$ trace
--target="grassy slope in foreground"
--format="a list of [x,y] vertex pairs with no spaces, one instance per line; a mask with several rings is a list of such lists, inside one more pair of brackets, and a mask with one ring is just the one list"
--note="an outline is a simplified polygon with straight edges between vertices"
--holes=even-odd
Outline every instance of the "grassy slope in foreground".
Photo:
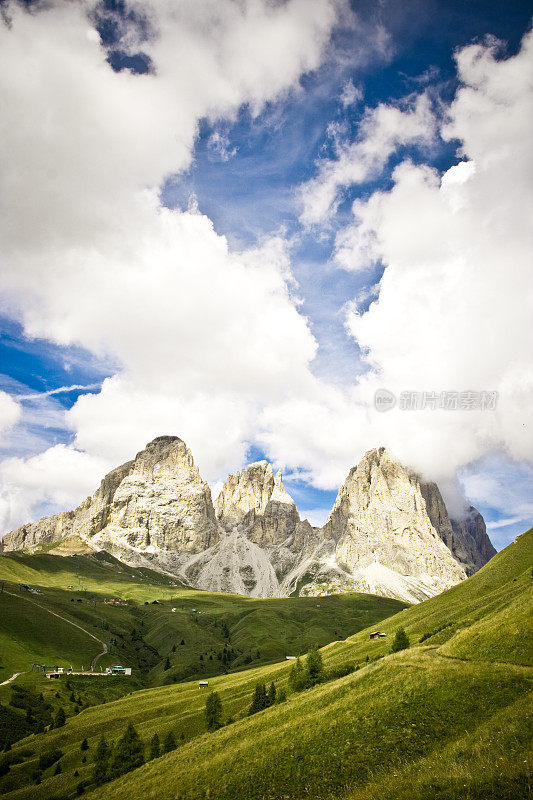
[[[447,639],[440,647],[422,648],[393,655],[348,677],[297,696],[288,703],[201,739],[92,795],[118,800],[134,796],[169,798],[216,798],[228,800],[238,796],[266,800],[289,796],[375,798],[389,797],[420,798],[441,797],[516,798],[530,796],[527,715],[530,706],[531,670],[525,665],[531,657],[531,595],[532,535],[530,531],[501,554],[476,577],[445,594],[386,622],[383,627],[390,630],[401,621],[412,636],[431,632],[436,621],[441,630],[434,635]],[[362,633],[336,648],[361,654],[369,648]],[[502,641],[503,619],[512,627]]]
[[[74,794],[76,781],[90,778],[92,754],[101,731],[113,742],[131,719],[146,742],[156,731],[162,739],[171,728],[183,743],[180,749],[92,792],[89,797],[113,800],[195,798],[278,800],[285,797],[342,798],[376,800],[383,797],[416,800],[467,798],[515,800],[528,797],[527,713],[530,708],[530,689],[532,531],[498,555],[478,574],[448,592],[380,623],[380,628],[390,634],[402,623],[414,644],[422,635],[431,634],[422,646],[375,661],[390,649],[390,640],[369,641],[367,631],[322,649],[328,667],[348,661],[363,666],[357,673],[291,697],[288,702],[231,724],[214,734],[203,734],[205,696],[194,683],[151,689],[81,713],[60,730],[29,738],[12,750],[13,754],[28,748],[32,752],[3,779],[0,788],[11,799],[66,797]],[[226,717],[245,715],[256,679],[286,686],[289,666],[282,663],[211,679],[210,686],[220,692]],[[57,746],[64,751],[61,776],[44,773],[42,785],[24,787],[40,753]],[[502,620],[513,605],[512,649],[500,637]],[[87,764],[81,764],[80,742],[87,735],[91,747]],[[476,637],[476,650],[464,656],[466,630]]]

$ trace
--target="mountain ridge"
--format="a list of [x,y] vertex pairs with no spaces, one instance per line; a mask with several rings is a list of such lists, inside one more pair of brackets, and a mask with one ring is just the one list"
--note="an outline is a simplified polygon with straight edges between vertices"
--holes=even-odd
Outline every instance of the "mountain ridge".
[[414,603],[443,591],[479,569],[495,552],[486,533],[482,516],[472,507],[464,520],[451,520],[437,485],[423,480],[396,460],[386,448],[370,449],[350,471],[324,526],[317,529],[301,518],[293,499],[284,487],[281,471],[275,475],[267,460],[252,463],[235,475],[229,475],[214,503],[185,442],[176,436],[160,436],[152,441],[131,460],[107,473],[96,492],[72,511],[63,512],[20,527],[4,536],[3,549],[8,551],[61,541],[75,535],[93,549],[102,549],[133,566],[148,566],[175,576],[196,588],[266,597],[353,591],[376,593]]

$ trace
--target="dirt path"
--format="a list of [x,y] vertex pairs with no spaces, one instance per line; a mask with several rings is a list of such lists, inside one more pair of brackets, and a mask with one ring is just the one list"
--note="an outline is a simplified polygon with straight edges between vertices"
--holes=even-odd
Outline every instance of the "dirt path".
[[14,673],[11,677],[4,681],[0,683],[0,687],[8,684],[14,681],[19,675],[23,674],[23,672],[16,672],[18,673]]
[[[82,631],[88,636],[102,645],[103,650],[93,658],[90,668],[92,672],[98,660],[108,652],[107,644],[81,626],[65,617],[26,597],[10,592],[6,590],[5,593],[17,598],[22,599],[38,607],[52,615],[62,620],[68,624]],[[18,673],[12,678],[5,682],[6,683],[12,680],[21,673]]]

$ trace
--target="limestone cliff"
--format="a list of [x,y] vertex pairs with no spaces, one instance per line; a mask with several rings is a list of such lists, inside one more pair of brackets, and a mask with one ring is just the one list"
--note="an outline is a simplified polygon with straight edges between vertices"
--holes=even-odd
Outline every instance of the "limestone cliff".
[[94,546],[107,549],[120,557],[127,557],[129,551],[136,551],[142,554],[164,551],[196,553],[214,544],[219,534],[218,525],[208,485],[201,479],[190,452],[183,441],[177,437],[157,437],[131,461],[114,470],[104,478],[98,490],[73,511],[61,513],[21,527],[4,537],[5,550],[12,550],[32,546],[39,542],[54,542],[76,533]]
[[274,479],[271,464],[264,460],[252,464],[235,475],[229,475],[222,489],[215,502],[215,509],[217,516],[223,524],[230,528],[241,521],[245,516],[251,512],[259,514],[263,513],[274,489]]
[[[334,542],[335,563],[346,573],[351,575],[357,588],[375,587],[382,583],[391,585],[391,591],[402,599],[421,599],[420,595],[430,596],[439,592],[465,578],[465,570],[439,535],[429,516],[419,478],[407,470],[384,448],[368,451],[357,467],[351,470],[346,481],[339,491],[335,505],[324,528],[324,537]],[[417,584],[414,590],[410,583],[413,579]]]
[[200,589],[248,594],[256,597],[285,596],[295,592],[310,595],[344,591],[364,591],[415,602],[427,598],[460,581],[483,565],[494,553],[481,516],[472,507],[462,520],[451,519],[438,487],[405,468],[384,448],[369,451],[350,471],[323,529],[312,527],[307,520],[301,520],[295,502],[285,488],[280,471],[275,477],[268,461],[258,461],[228,478],[213,506],[209,486],[202,480],[189,449],[179,437],[162,436],[149,443],[134,459],[108,473],[95,493],[73,511],[63,512],[20,527],[4,537],[3,550],[15,550],[68,539],[94,549],[104,549],[129,564],[144,564],[168,572]]
[[257,596],[273,596],[286,594],[281,582],[285,576],[304,555],[309,541],[318,534],[307,521],[301,521],[293,499],[284,489],[281,472],[274,478],[271,465],[265,460],[250,465],[236,475],[230,475],[215,502],[215,507],[223,533],[217,545],[194,558],[183,569],[187,580],[200,588],[215,591],[235,591]]

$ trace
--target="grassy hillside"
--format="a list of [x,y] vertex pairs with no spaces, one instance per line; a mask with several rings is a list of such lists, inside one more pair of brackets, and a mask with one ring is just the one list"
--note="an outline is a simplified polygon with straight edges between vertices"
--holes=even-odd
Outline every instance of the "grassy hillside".
[[[79,626],[107,645],[108,651],[98,662],[99,667],[119,662],[132,667],[135,675],[147,685],[176,682],[191,676],[210,675],[274,661],[291,654],[305,652],[314,644],[323,645],[335,639],[343,638],[396,612],[403,604],[393,600],[360,594],[327,597],[261,600],[180,588],[171,579],[149,570],[133,570],[105,554],[65,557],[48,554],[8,554],[0,557],[0,580],[5,580],[5,591],[0,593],[0,684],[15,672],[28,670],[34,662],[87,668],[103,646],[53,613]],[[127,598],[127,605],[112,606],[104,602],[109,597]],[[41,593],[35,595],[20,587],[19,583],[39,588]],[[6,695],[0,687],[0,701]]]
[[16,583],[22,582],[31,585],[52,587],[60,589],[84,589],[109,596],[115,596],[140,600],[152,599],[156,596],[169,597],[182,585],[173,578],[146,568],[137,568],[128,566],[103,551],[86,554],[65,556],[57,555],[52,550],[47,553],[8,552],[0,555],[0,579]]
[[[278,800],[307,796],[321,800],[377,800],[385,797],[406,800],[475,800],[514,800],[530,797],[530,732],[532,660],[531,639],[533,532],[529,532],[497,556],[478,574],[444,594],[383,621],[378,627],[389,634],[387,639],[369,640],[369,629],[321,650],[328,668],[348,661],[359,668],[355,673],[288,697],[287,701],[248,718],[247,710],[256,681],[275,681],[278,688],[288,687],[289,664],[283,662],[210,678],[210,687],[221,694],[224,718],[236,720],[213,734],[205,733],[204,707],[206,694],[193,682],[142,690],[107,704],[83,710],[60,729],[33,736],[13,747],[14,765],[0,781],[0,790],[11,800],[64,798],[75,795],[79,781],[91,781],[93,752],[102,731],[112,743],[119,738],[131,720],[146,743],[156,731],[162,739],[172,729],[179,749],[87,794],[90,799],[127,800],[133,797],[191,800],[196,798]],[[38,757],[53,747],[63,750],[61,775],[45,770],[38,785],[33,782]],[[402,624],[410,637],[411,648],[389,655],[392,633]],[[88,736],[90,747],[86,763],[79,745]]]

